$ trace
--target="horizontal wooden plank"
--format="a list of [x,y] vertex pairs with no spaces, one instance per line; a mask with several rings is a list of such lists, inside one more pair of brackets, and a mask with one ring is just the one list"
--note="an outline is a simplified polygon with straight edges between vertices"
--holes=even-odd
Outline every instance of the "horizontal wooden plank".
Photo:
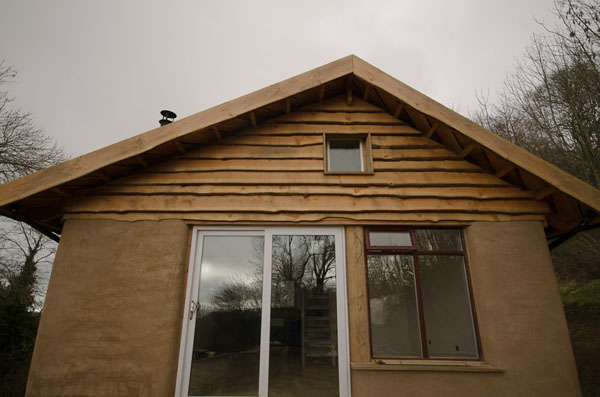
[[251,136],[243,135],[231,137],[214,144],[219,146],[236,145],[269,146],[295,146],[302,147],[300,146],[323,145],[323,138],[322,133],[318,135],[307,135],[285,136],[271,136],[265,135]]
[[396,187],[375,187],[371,186],[359,187],[298,185],[285,186],[279,185],[253,185],[249,186],[229,185],[193,185],[189,186],[171,185],[106,185],[89,193],[99,195],[138,194],[185,195],[239,195],[256,194],[287,195],[291,194],[300,195],[308,195],[312,194],[323,195],[362,197],[379,196],[385,196],[405,198],[412,197],[435,197],[450,200],[454,198],[459,198],[480,200],[497,199],[532,199],[534,193],[511,187],[489,187],[485,188],[473,187],[406,187],[402,188]]
[[130,177],[123,178],[114,183],[137,184],[235,184],[241,185],[250,184],[254,185],[261,184],[271,185],[276,184],[286,185],[301,184],[330,185],[373,185],[394,186],[419,185],[452,186],[510,186],[505,182],[486,173],[440,172],[396,172],[376,173],[372,175],[326,175],[319,171],[309,171],[301,173],[285,172],[241,172],[237,171],[213,173],[201,172],[174,172],[162,173],[146,171]]
[[401,224],[415,225],[420,223],[429,225],[434,224],[447,224],[454,225],[476,221],[544,221],[544,217],[540,215],[522,215],[438,213],[399,213],[395,212],[385,213],[360,213],[354,214],[332,213],[324,214],[320,213],[302,214],[295,213],[273,214],[241,213],[179,213],[175,212],[155,213],[144,213],[136,212],[120,214],[105,212],[103,213],[80,213],[74,214],[66,213],[63,219],[112,219],[124,221],[154,220],[175,219],[185,220],[191,223],[216,225],[223,224],[263,225],[274,224],[324,224],[347,225],[382,224],[388,225]]
[[361,133],[382,134],[399,134],[421,136],[422,134],[417,130],[409,126],[404,125],[400,126],[394,125],[356,125],[334,124],[278,124],[274,122],[240,132],[239,135],[260,135],[287,134],[318,133],[357,134]]
[[389,149],[373,148],[372,152],[374,160],[418,160],[420,159],[429,161],[433,159],[460,159],[457,155],[443,148],[439,148],[421,149],[417,148],[413,149]]
[[[226,160],[212,159],[190,159],[186,158],[167,162],[151,167],[152,171],[163,172],[202,171],[222,171],[226,170],[235,171],[245,171],[249,170],[260,171],[324,171],[324,163],[322,159],[296,159],[292,161],[285,159],[230,159]],[[407,161],[374,161],[374,167],[375,171],[385,171],[420,170],[424,171],[439,170],[465,170],[481,172],[480,168],[466,161]]]
[[231,170],[280,171],[324,171],[324,163],[323,159],[295,159],[292,161],[288,159],[244,159],[246,158],[224,160],[214,159],[194,159],[184,158],[168,162],[152,167],[152,171],[163,172],[194,171],[216,171]]
[[[323,144],[322,134],[315,134],[313,135],[273,136],[265,135],[244,135],[234,136],[215,143],[211,146],[243,145],[258,146],[295,146],[299,147]],[[402,136],[380,135],[376,135],[372,137],[372,145],[388,147],[405,146],[437,147],[441,147],[439,143],[421,136]]]
[[297,158],[323,158],[323,149],[322,145],[309,146],[300,148],[294,147],[269,146],[219,145],[212,145],[207,147],[193,151],[178,158],[210,158],[214,159],[241,158],[251,159],[270,158],[290,159]]
[[329,112],[295,111],[287,115],[274,119],[273,122],[278,124],[285,123],[298,123],[321,124],[329,124],[333,123],[340,124],[363,124],[404,125],[405,123],[386,113],[356,112],[337,112],[333,113]]
[[302,111],[342,111],[357,112],[361,111],[372,112],[384,112],[384,110],[374,105],[359,98],[354,98],[352,105],[348,105],[345,96],[341,95],[322,102],[319,102],[305,106],[300,109]]
[[435,147],[440,148],[441,146],[439,143],[427,138],[418,136],[413,137],[407,136],[388,136],[376,135],[372,137],[372,143],[373,147],[379,146],[382,148],[391,148],[399,146],[410,146]]
[[424,161],[402,160],[397,161],[374,161],[374,168],[375,172],[389,170],[419,170],[424,172],[432,170],[461,170],[477,172],[484,172],[478,166],[466,161],[442,160]]
[[63,208],[65,212],[89,212],[108,211],[115,212],[132,211],[155,212],[167,211],[182,212],[220,212],[231,213],[238,212],[279,213],[283,212],[294,213],[328,212],[345,213],[368,212],[436,212],[459,213],[463,212],[513,214],[542,214],[547,212],[547,204],[532,200],[489,200],[485,201],[458,199],[451,201],[433,198],[401,198],[372,196],[368,197],[324,196],[312,194],[310,195],[288,195],[284,196],[254,195],[191,196],[159,195],[145,196],[131,195],[82,197],[68,201]]

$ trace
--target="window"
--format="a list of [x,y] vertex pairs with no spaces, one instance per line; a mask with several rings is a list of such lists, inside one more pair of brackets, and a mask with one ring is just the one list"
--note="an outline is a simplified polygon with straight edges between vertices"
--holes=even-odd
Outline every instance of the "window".
[[462,237],[460,229],[407,229],[403,230],[368,228],[365,235],[367,262],[372,358],[389,359],[409,358],[416,359],[479,359],[479,351],[472,306]]
[[327,135],[324,140],[326,143],[325,153],[326,165],[326,171],[334,173],[364,173],[371,172],[372,168],[370,158],[370,140],[368,135]]

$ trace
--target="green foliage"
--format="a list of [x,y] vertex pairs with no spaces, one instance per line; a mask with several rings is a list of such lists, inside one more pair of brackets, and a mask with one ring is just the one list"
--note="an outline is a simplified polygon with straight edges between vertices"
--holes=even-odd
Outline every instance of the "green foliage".
[[24,396],[28,372],[39,321],[39,313],[33,311],[35,276],[36,267],[34,255],[27,257],[19,272],[9,277],[0,284],[0,396]]
[[596,305],[600,307],[600,279],[596,279],[585,283],[582,285],[578,285],[572,282],[561,285],[560,290],[562,300],[565,305]]

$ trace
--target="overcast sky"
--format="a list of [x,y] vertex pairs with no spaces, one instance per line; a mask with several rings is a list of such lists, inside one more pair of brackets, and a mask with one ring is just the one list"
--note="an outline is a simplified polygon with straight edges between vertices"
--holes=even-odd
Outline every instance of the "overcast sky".
[[72,156],[80,155],[156,127],[161,109],[171,109],[181,118],[351,54],[354,54],[436,100],[465,114],[476,107],[476,92],[497,91],[534,33],[543,31],[535,19],[553,25],[552,0],[498,0],[288,1],[119,1],[0,0],[0,58],[20,72],[10,90],[21,110],[34,113],[36,124],[56,140]]

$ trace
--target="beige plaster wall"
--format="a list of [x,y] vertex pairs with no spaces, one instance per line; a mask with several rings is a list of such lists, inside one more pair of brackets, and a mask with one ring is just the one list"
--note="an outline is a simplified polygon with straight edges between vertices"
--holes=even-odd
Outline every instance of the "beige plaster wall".
[[188,238],[188,229],[182,221],[140,222],[124,222],[101,220],[68,220],[64,227],[50,282],[32,361],[27,391],[27,396],[172,396],[178,353]]
[[[353,397],[370,396],[545,396],[580,396],[578,380],[565,318],[541,222],[479,222],[465,229],[471,277],[484,361],[505,371],[498,373],[465,372],[352,370]],[[351,362],[362,361],[369,358],[364,346],[355,341],[356,345],[351,350]],[[366,300],[366,294],[349,293],[355,297],[350,302],[350,317],[362,316],[356,309],[361,306],[355,301]],[[350,326],[351,340],[358,341],[368,338],[368,334],[360,336],[361,328]],[[352,273],[352,264],[348,263],[348,271]]]
[[[153,221],[125,222],[102,220],[69,220],[65,225],[52,276],[32,362],[28,387],[28,396],[172,396],[176,371],[188,241],[188,227],[181,221]],[[505,370],[499,373],[352,370],[352,396],[576,396],[580,394],[567,328],[541,222],[479,222],[465,229],[475,303],[485,363]],[[369,362],[368,307],[361,227],[351,226],[346,229],[351,353],[351,362]]]

